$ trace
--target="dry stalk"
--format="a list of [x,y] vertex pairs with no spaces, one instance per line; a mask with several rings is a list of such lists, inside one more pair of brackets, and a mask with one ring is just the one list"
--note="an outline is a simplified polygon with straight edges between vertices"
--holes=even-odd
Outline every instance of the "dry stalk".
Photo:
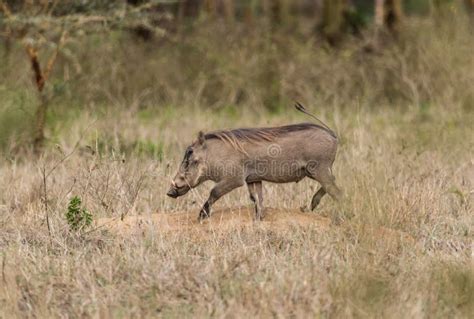
[[47,185],[46,165],[47,164],[43,163],[42,170],[42,182],[43,200],[44,214],[45,212],[46,221],[50,243],[51,245],[52,243],[52,236],[50,223],[48,206]]

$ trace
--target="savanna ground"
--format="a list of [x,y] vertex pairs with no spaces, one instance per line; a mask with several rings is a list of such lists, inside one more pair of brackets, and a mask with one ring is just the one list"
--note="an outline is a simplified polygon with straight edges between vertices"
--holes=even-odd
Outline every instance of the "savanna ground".
[[[300,317],[469,318],[474,312],[474,258],[473,254],[474,144],[474,39],[461,16],[440,25],[427,21],[409,20],[401,38],[370,51],[361,39],[350,39],[338,49],[331,49],[311,37],[288,37],[286,31],[271,35],[212,28],[206,24],[179,43],[141,43],[121,34],[83,39],[88,50],[66,52],[52,79],[46,150],[39,159],[21,146],[29,133],[30,118],[37,103],[29,68],[21,48],[13,48],[7,65],[2,65],[0,84],[0,115],[3,153],[0,164],[0,317],[105,317]],[[222,128],[277,125],[309,120],[291,107],[296,99],[334,128],[341,140],[334,169],[337,181],[345,194],[345,201],[338,205],[327,196],[315,212],[305,211],[318,185],[309,180],[284,185],[264,184],[264,204],[269,207],[265,221],[253,222],[249,216],[250,201],[245,187],[224,197],[215,205],[216,214],[203,224],[196,223],[197,214],[212,185],[206,184],[175,201],[164,196],[185,148],[199,132]],[[79,232],[71,231],[64,217],[71,197],[78,195],[95,220],[91,227]]]

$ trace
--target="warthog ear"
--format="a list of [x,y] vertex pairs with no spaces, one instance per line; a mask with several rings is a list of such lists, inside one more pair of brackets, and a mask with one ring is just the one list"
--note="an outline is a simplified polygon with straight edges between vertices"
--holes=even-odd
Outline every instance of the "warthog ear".
[[198,144],[203,145],[205,142],[205,136],[203,132],[201,131],[199,131],[198,136]]

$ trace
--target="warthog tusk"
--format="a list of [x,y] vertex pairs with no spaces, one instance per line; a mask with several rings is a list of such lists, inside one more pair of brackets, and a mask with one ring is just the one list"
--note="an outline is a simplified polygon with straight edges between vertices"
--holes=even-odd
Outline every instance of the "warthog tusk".
[[172,186],[176,188],[176,184],[173,179],[172,181],[171,179],[171,182]]

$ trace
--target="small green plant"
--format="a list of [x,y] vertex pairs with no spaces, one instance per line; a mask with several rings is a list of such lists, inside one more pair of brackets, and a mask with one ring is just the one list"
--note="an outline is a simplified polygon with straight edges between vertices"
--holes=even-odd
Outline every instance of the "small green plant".
[[71,230],[75,231],[82,230],[90,226],[92,222],[92,215],[87,209],[82,207],[82,202],[80,197],[75,196],[69,201],[68,209],[66,214],[66,218]]

